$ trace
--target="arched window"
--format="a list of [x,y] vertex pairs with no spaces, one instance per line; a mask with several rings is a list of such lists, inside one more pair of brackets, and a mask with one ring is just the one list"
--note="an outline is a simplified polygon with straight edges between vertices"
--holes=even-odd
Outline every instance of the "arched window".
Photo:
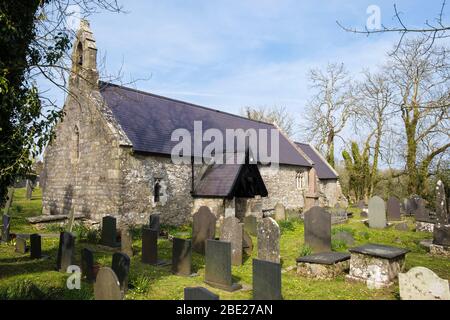
[[83,48],[81,42],[79,42],[77,48],[77,52],[76,56],[77,62],[76,60],[77,65],[81,67],[83,64]]
[[159,179],[157,179],[154,186],[154,203],[156,203],[160,202],[160,198],[161,186],[159,182]]
[[77,126],[76,125],[74,129],[74,133],[75,151],[75,159],[79,159],[80,155],[80,137],[79,130]]

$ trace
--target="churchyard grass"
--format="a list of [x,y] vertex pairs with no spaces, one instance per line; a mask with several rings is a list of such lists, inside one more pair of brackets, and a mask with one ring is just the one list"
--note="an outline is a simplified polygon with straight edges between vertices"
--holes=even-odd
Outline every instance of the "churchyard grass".
[[[93,286],[83,281],[80,290],[68,290],[65,285],[68,275],[55,270],[59,238],[42,237],[42,252],[49,258],[29,260],[29,253],[23,254],[14,253],[14,244],[0,246],[0,299],[93,299]],[[243,290],[231,293],[209,287],[204,284],[204,257],[193,252],[193,271],[199,275],[191,277],[172,276],[170,267],[156,267],[141,263],[141,241],[139,235],[140,227],[133,231],[133,246],[136,254],[132,257],[129,278],[130,287],[124,299],[183,299],[183,288],[191,286],[203,286],[220,295],[220,299],[252,299],[252,291],[248,289],[252,283],[252,259],[258,255],[255,247],[251,258],[244,256],[243,266],[232,266],[233,279],[244,286]],[[293,220],[282,224],[282,234],[280,245],[282,269],[282,291],[284,299],[298,299],[302,300],[321,299],[399,299],[398,286],[380,290],[369,290],[364,283],[347,283],[343,276],[331,281],[307,279],[296,275],[296,258],[300,256],[305,247],[303,238],[304,226],[301,220]],[[429,239],[433,236],[428,233],[408,231],[398,231],[392,228],[382,230],[370,229],[362,223],[355,209],[354,217],[344,224],[332,225],[332,234],[342,230],[352,234],[356,240],[354,246],[370,243],[384,244],[406,248],[412,251],[406,255],[406,270],[418,266],[428,267],[443,279],[450,279],[450,264],[447,258],[431,257],[419,244],[420,240]],[[41,190],[35,189],[32,200],[25,200],[25,189],[17,189],[11,211],[11,233],[56,233],[62,228],[55,225],[40,230],[26,222],[26,217],[41,215]],[[94,251],[95,263],[105,266],[111,266],[113,251],[97,245],[96,236],[87,236],[91,231],[75,226],[74,231],[83,241],[76,241],[76,255],[75,260],[79,265],[81,249],[86,247]],[[158,239],[158,254],[160,259],[171,260],[172,243],[166,239]],[[171,235],[182,238],[189,238],[191,233],[190,226],[175,228],[161,227]],[[333,244],[335,251],[345,251],[349,249],[343,242]],[[408,217],[408,225],[412,231],[414,225],[413,220]],[[253,236],[253,242],[256,248],[257,239]]]

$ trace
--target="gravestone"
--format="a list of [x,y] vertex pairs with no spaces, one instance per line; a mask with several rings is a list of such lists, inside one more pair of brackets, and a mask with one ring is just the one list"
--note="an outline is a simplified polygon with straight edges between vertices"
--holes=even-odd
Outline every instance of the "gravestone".
[[73,234],[68,232],[60,232],[60,238],[58,251],[57,262],[57,269],[61,272],[66,272],[68,267],[73,264],[74,257],[75,251],[75,238]]
[[257,236],[257,225],[258,219],[256,216],[252,215],[248,216],[247,215],[244,219],[244,229],[249,235],[253,236]]
[[159,232],[156,230],[150,229],[144,226],[142,229],[142,262],[148,264],[157,266],[161,266],[170,264],[170,263],[158,259],[158,236]]
[[205,257],[205,283],[217,288],[231,292],[240,289],[241,285],[232,282],[231,254],[231,243],[222,241],[212,240],[206,240]]
[[430,212],[428,208],[426,208],[426,201],[423,199],[420,198],[414,201],[415,205],[414,216],[416,221],[425,222],[431,222]]
[[391,197],[388,199],[387,206],[387,217],[388,221],[400,221],[401,219],[400,207],[400,203],[398,199],[395,197]]
[[38,234],[31,234],[30,237],[30,258],[33,259],[40,259],[41,257],[41,236]]
[[2,219],[2,230],[1,241],[5,243],[10,241],[10,216],[5,214],[3,214]]
[[423,267],[414,267],[406,273],[399,273],[399,280],[400,298],[403,300],[450,300],[449,280],[440,279],[433,271]]
[[286,220],[286,216],[285,209],[284,205],[280,203],[277,203],[275,206],[275,220],[278,221],[282,221]]
[[160,214],[152,214],[150,215],[149,224],[149,228],[154,230],[158,231],[158,235],[160,231]]
[[243,251],[247,256],[251,256],[253,251],[253,243],[252,239],[246,231],[243,231]]
[[120,283],[117,276],[112,269],[107,267],[104,267],[99,270],[94,286],[94,292],[95,300],[123,300],[123,295],[122,291],[120,287]]
[[337,205],[337,209],[336,206],[334,209],[330,209],[331,219],[331,223],[334,224],[345,223],[348,219],[348,215],[346,210]]
[[93,251],[87,248],[83,248],[81,252],[81,262],[82,276],[85,277],[88,282],[94,282],[95,280],[94,267],[94,258]]
[[369,201],[368,210],[369,228],[383,229],[387,226],[386,215],[386,211],[385,204],[384,200],[377,196],[373,196]]
[[220,241],[227,241],[231,243],[231,253],[232,265],[239,266],[242,264],[243,235],[243,228],[238,218],[234,217],[228,217],[224,219],[222,227]]
[[450,219],[445,191],[445,188],[443,182],[439,180],[437,183],[436,190],[436,223],[445,225],[450,223]]
[[190,276],[192,273],[192,244],[191,240],[177,238],[173,238],[172,257],[172,273],[183,276]]
[[103,217],[102,221],[101,242],[99,242],[103,245],[111,247],[119,247],[121,243],[117,242],[117,237],[116,218],[115,218],[111,216],[105,216],[107,217]]
[[418,202],[420,198],[420,197],[415,196],[406,200],[405,210],[407,215],[415,215],[415,213],[418,207]]
[[281,285],[281,264],[257,259],[253,259],[253,300],[282,300]]
[[324,209],[320,207],[315,206],[308,210],[304,215],[304,238],[305,244],[311,247],[312,251],[315,253],[327,252],[331,251],[331,215]]
[[131,257],[133,256],[133,246],[132,248],[133,242],[132,235],[129,226],[125,226],[121,228],[121,252]]
[[438,181],[436,189],[436,224],[433,231],[433,252],[436,248],[435,245],[444,247],[438,250],[449,256],[450,254],[450,226],[449,215],[446,200],[444,185],[442,181]]
[[25,254],[27,250],[26,239],[22,238],[16,238],[16,241],[15,252],[22,254]]
[[192,287],[188,288],[184,288],[184,300],[202,300],[200,301],[209,300],[219,300],[219,296],[213,293],[207,289],[202,287]]
[[268,216],[268,218],[259,219],[258,226],[257,244],[258,248],[258,259],[269,261],[276,263],[280,263],[280,229],[276,221]]
[[113,270],[117,277],[119,281],[121,290],[122,290],[125,294],[128,289],[128,278],[130,266],[130,259],[127,255],[120,252],[117,252],[113,254],[112,262],[112,266],[111,269]]
[[194,251],[201,254],[205,254],[205,244],[206,240],[211,239],[215,239],[216,218],[213,214],[208,207],[203,206],[195,213],[193,217],[192,240],[192,245]]

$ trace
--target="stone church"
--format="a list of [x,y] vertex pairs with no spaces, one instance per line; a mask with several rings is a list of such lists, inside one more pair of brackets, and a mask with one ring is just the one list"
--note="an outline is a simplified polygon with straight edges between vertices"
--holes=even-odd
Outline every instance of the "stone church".
[[[160,212],[162,224],[179,225],[189,222],[192,214],[201,206],[207,206],[219,217],[230,214],[242,217],[250,213],[261,214],[263,210],[271,211],[280,202],[287,209],[302,211],[314,205],[333,206],[337,203],[346,201],[342,194],[337,173],[311,145],[291,141],[276,125],[247,119],[239,116],[105,82],[99,81],[96,60],[96,44],[88,23],[83,20],[74,45],[72,71],[69,81],[69,94],[64,104],[65,117],[56,127],[56,137],[47,147],[44,154],[44,170],[41,176],[43,192],[43,214],[68,214],[72,211],[98,221],[105,215],[117,216],[119,222],[139,224],[148,222],[149,215]],[[271,166],[260,163],[224,164],[212,162],[198,164],[192,159],[191,163],[175,164],[171,158],[171,151],[176,143],[171,140],[171,133],[180,127],[192,132],[194,121],[202,121],[204,129],[215,128],[223,132],[228,129],[279,130],[279,168],[275,171]],[[250,157],[247,149],[245,156]]]

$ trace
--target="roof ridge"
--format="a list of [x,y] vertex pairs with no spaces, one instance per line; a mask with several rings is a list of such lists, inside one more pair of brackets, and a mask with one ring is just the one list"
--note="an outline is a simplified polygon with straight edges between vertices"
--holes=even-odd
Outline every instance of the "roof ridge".
[[164,96],[148,92],[141,90],[120,85],[105,81],[99,80],[99,89],[101,90],[107,86],[111,86],[119,88],[126,90],[135,92],[150,96],[157,98],[166,100],[185,104],[189,105],[193,107],[199,108],[227,115],[243,119],[252,122],[260,123],[272,126],[278,129],[273,123],[271,123],[259,120],[250,119],[244,116],[237,115],[232,113],[223,111],[209,107],[207,107],[192,103]]

